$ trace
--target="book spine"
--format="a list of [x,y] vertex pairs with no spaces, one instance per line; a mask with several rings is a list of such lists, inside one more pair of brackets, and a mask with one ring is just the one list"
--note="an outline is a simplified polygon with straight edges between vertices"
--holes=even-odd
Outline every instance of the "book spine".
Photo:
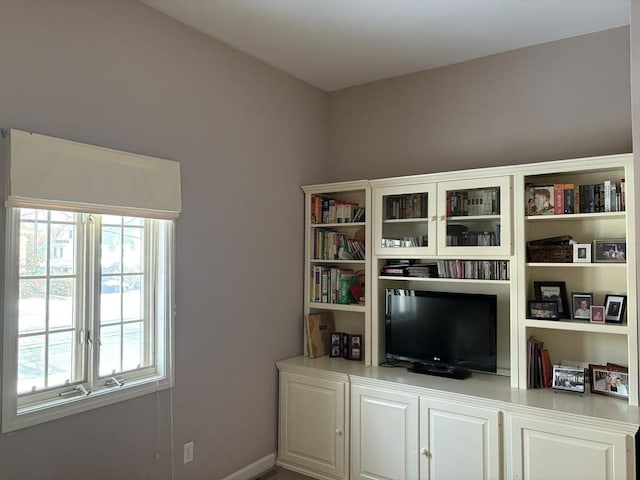
[[564,184],[554,184],[554,197],[555,195],[554,204],[554,214],[564,214]]
[[611,199],[611,181],[609,180],[605,180],[603,186],[604,213],[605,212],[611,212],[612,210]]
[[572,214],[576,213],[574,203],[575,193],[574,195],[575,185],[573,184],[565,184],[564,189],[564,214]]

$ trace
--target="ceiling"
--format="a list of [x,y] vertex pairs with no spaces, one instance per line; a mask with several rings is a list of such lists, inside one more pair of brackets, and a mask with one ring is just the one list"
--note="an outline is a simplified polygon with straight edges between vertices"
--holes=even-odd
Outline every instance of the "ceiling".
[[439,67],[523,47],[617,27],[629,24],[630,0],[141,0],[147,4],[184,23],[288,73],[326,91],[331,91],[376,80]]

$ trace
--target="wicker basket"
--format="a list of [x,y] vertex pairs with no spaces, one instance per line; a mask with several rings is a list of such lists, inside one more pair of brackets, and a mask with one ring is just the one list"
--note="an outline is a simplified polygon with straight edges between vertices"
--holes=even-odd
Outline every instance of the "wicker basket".
[[529,262],[563,263],[573,263],[573,245],[569,244],[557,245],[534,245],[528,244],[527,247]]

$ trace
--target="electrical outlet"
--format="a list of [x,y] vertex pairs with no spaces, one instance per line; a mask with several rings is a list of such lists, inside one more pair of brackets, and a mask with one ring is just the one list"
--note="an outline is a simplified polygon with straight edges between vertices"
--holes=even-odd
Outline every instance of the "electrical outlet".
[[193,441],[189,442],[184,444],[184,462],[185,464],[189,462],[193,461],[194,447]]

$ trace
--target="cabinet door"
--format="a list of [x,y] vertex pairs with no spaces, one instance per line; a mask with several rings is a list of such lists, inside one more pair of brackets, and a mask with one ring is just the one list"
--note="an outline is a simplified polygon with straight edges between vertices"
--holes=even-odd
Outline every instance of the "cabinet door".
[[351,479],[359,479],[414,480],[418,478],[418,396],[357,386],[352,386],[352,446]]
[[500,412],[496,410],[441,401],[420,397],[420,480],[457,480],[461,479],[472,480],[502,479],[501,467],[500,422]]
[[444,182],[438,184],[438,255],[509,255],[511,251],[511,177],[494,177]]
[[551,479],[574,480],[594,479],[605,480],[624,479],[628,478],[627,442],[629,442],[627,435],[596,428],[580,427],[570,423],[545,421],[532,418],[513,416],[511,421],[512,463],[513,478],[517,480],[547,480]]
[[306,467],[341,478],[345,478],[345,467],[347,461],[345,422],[345,395],[346,383],[299,375],[281,371],[280,376],[279,459],[284,464],[291,463],[302,467]]
[[436,184],[421,184],[392,187],[379,187],[374,190],[374,210],[376,216],[374,222],[374,238],[375,252],[379,255],[398,255],[402,256],[436,254]]

